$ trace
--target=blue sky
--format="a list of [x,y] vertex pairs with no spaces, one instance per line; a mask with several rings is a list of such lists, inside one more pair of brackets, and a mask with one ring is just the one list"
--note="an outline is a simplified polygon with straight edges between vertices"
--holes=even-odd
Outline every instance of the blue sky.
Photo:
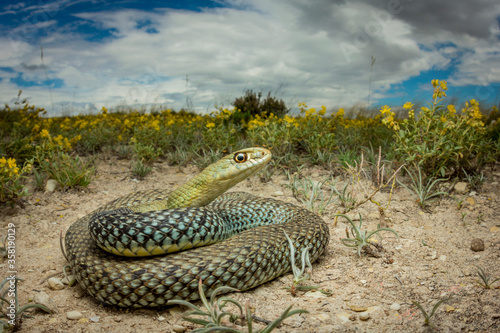
[[357,106],[401,105],[406,101],[425,103],[431,99],[431,79],[448,80],[450,100],[458,104],[475,97],[485,106],[498,105],[500,98],[500,5],[497,0],[459,1],[451,0],[361,0],[357,1],[325,0],[227,0],[147,1],[129,0],[117,1],[95,0],[27,0],[23,1],[2,1],[0,8],[0,102],[12,103],[21,88],[30,102],[46,108],[51,115],[72,114],[94,112],[102,107],[153,107],[188,108],[202,113],[214,110],[216,105],[230,107],[233,100],[248,89],[270,91],[292,107],[303,101],[310,106],[326,105],[328,109]]

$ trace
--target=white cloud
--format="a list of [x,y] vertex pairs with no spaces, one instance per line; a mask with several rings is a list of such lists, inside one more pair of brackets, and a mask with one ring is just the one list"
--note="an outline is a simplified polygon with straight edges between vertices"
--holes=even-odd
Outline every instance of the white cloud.
[[[492,82],[500,77],[492,68],[499,68],[497,57],[500,47],[490,41],[498,36],[491,18],[500,15],[499,5],[485,11],[486,0],[476,5],[474,17],[482,20],[477,26],[456,28],[462,14],[454,10],[437,23],[428,18],[429,9],[419,3],[402,1],[400,6],[388,5],[386,1],[373,2],[329,1],[274,1],[254,0],[245,2],[231,1],[233,8],[218,8],[197,12],[161,9],[150,12],[129,9],[125,10],[79,13],[73,14],[95,28],[112,30],[112,36],[101,41],[88,41],[82,32],[63,25],[54,30],[56,15],[36,29],[45,29],[50,26],[51,33],[40,40],[44,48],[44,59],[49,79],[64,79],[65,87],[52,89],[53,101],[58,102],[93,103],[107,106],[142,103],[162,103],[178,109],[186,105],[187,98],[202,112],[215,102],[227,105],[246,89],[267,91],[283,87],[285,101],[304,101],[313,106],[348,106],[367,99],[371,56],[376,58],[372,76],[372,90],[379,90],[372,99],[388,95],[390,87],[430,69],[445,69],[458,58],[457,72],[453,74],[452,83],[458,85],[480,82],[480,76],[486,76]],[[5,52],[0,53],[0,66],[11,67],[23,73],[23,79],[42,82],[46,79],[44,71],[23,71],[21,64],[29,66],[40,65],[39,45],[21,37],[15,41],[3,38],[0,45]],[[48,88],[35,86],[25,90],[34,103],[49,106]],[[10,77],[2,75],[1,87],[5,98],[16,95],[18,88],[9,82]],[[453,43],[445,47],[439,47],[439,43]],[[156,33],[147,33],[152,27]],[[474,53],[463,52],[473,48]],[[452,7],[454,2],[444,1]]]

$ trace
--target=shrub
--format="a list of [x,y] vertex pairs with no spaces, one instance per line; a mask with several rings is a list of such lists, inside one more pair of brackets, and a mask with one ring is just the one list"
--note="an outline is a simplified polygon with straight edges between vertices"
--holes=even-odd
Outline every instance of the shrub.
[[395,139],[394,148],[397,158],[402,162],[410,163],[419,168],[426,174],[432,177],[443,177],[450,176],[464,172],[471,173],[477,173],[484,164],[493,160],[494,156],[493,142],[488,138],[486,129],[483,122],[484,118],[479,108],[479,103],[473,99],[466,103],[460,114],[458,114],[454,105],[449,105],[445,108],[441,103],[442,98],[446,96],[447,85],[445,81],[432,80],[432,84],[434,88],[432,103],[427,107],[422,107],[420,113],[416,116],[412,103],[408,102],[404,104],[404,109],[408,110],[408,117],[402,121],[395,120],[395,115],[387,105],[381,109],[384,124],[393,129]]

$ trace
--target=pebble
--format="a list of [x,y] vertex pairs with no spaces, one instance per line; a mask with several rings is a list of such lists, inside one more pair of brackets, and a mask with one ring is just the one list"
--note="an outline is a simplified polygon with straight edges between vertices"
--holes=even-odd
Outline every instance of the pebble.
[[484,251],[485,247],[484,242],[483,240],[479,238],[476,238],[471,241],[471,247],[470,245],[471,250],[475,252]]
[[433,260],[437,259],[437,251],[433,251],[431,254],[431,260]]
[[64,284],[62,283],[60,279],[53,277],[48,280],[48,285],[50,289],[55,290],[60,290],[64,288]]
[[173,324],[172,330],[177,333],[181,333],[185,331],[186,329],[185,327],[181,325],[175,324],[174,326]]
[[66,315],[67,319],[72,320],[78,320],[82,318],[83,316],[81,312],[77,311],[70,311],[66,313]]
[[369,312],[363,312],[359,314],[359,316],[360,320],[365,321],[371,318],[371,316]]
[[325,298],[329,296],[324,293],[323,293],[320,291],[309,291],[305,293],[304,296],[315,298]]
[[99,316],[92,316],[91,318],[90,316],[90,321],[95,322],[95,323],[99,322],[100,318]]
[[446,255],[440,255],[439,258],[439,260],[444,261],[446,261],[446,257],[447,259]]
[[57,181],[53,179],[48,179],[45,187],[45,191],[48,193],[54,192],[57,189],[58,185],[59,185]]
[[44,292],[39,292],[34,295],[33,299],[33,303],[42,305],[46,307],[53,313],[57,313],[58,311],[56,303],[52,300],[48,294]]
[[393,303],[390,307],[391,310],[397,311],[401,309],[401,305],[397,303]]
[[284,192],[280,190],[276,191],[271,195],[276,196],[284,196]]
[[457,193],[462,194],[466,192],[467,192],[468,183],[464,182],[457,182],[454,187],[454,189]]
[[337,315],[335,316],[344,322],[348,322],[350,321],[349,316],[350,318],[350,314],[344,312],[342,313],[335,314]]

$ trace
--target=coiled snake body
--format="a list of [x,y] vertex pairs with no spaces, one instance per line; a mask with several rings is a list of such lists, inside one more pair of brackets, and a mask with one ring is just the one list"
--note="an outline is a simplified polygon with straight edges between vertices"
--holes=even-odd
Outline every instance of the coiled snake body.
[[[290,248],[284,232],[290,237],[298,253],[310,246],[310,257],[313,262],[323,253],[329,240],[329,232],[325,223],[318,215],[292,204],[239,192],[221,194],[238,182],[259,170],[271,159],[271,152],[261,148],[248,148],[227,156],[207,168],[197,176],[175,191],[157,190],[137,192],[115,200],[72,224],[66,234],[66,255],[77,281],[92,296],[105,304],[123,307],[153,307],[164,306],[171,299],[199,300],[198,281],[202,279],[204,292],[208,295],[219,286],[229,286],[244,291],[274,279],[290,270]],[[161,256],[152,256],[160,253],[182,251]]]

